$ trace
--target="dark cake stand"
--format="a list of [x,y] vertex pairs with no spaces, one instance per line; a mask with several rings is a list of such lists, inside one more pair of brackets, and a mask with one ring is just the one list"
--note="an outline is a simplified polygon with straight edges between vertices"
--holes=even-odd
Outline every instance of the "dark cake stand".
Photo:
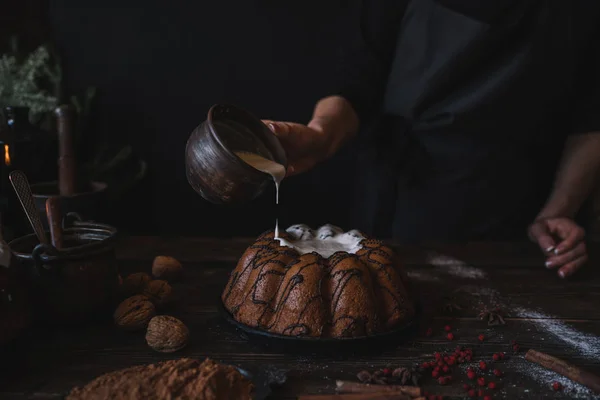
[[416,334],[418,327],[418,319],[421,314],[421,305],[417,302],[415,316],[398,327],[390,331],[363,337],[341,338],[319,338],[295,336],[276,334],[248,326],[235,320],[219,299],[218,308],[221,315],[226,321],[235,327],[242,337],[247,338],[262,348],[283,353],[322,356],[338,356],[345,357],[354,355],[379,353],[404,343]]

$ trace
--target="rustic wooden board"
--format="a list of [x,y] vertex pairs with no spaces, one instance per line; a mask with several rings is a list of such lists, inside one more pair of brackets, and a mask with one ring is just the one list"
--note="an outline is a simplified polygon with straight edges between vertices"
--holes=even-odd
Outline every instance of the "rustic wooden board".
[[[181,357],[210,358],[248,368],[270,365],[287,371],[288,379],[285,385],[275,391],[273,398],[294,399],[301,393],[334,393],[335,379],[353,380],[360,370],[387,366],[410,366],[432,358],[435,351],[449,351],[459,344],[474,348],[475,360],[489,360],[494,352],[505,351],[510,353],[512,340],[519,342],[522,351],[497,364],[507,376],[494,380],[502,385],[494,397],[517,398],[593,398],[587,393],[568,387],[569,391],[554,393],[551,388],[553,376],[540,376],[523,358],[524,352],[530,347],[563,358],[600,374],[600,345],[595,351],[591,346],[600,343],[600,272],[593,260],[581,275],[570,281],[563,280],[539,264],[532,263],[536,256],[535,248],[524,251],[502,245],[481,245],[485,251],[470,247],[471,259],[479,259],[482,263],[469,263],[457,258],[433,267],[421,249],[412,249],[412,262],[408,264],[407,270],[422,301],[424,312],[419,322],[421,333],[431,326],[435,333],[431,338],[420,334],[399,346],[377,354],[328,357],[286,354],[250,342],[223,320],[217,311],[217,302],[230,270],[245,247],[243,240],[236,244],[212,240],[181,239],[185,245],[175,245],[150,238],[133,239],[120,252],[122,275],[136,271],[149,271],[152,257],[157,254],[175,255],[183,260],[186,273],[183,283],[175,284],[176,302],[167,313],[181,318],[192,331],[192,340],[188,347],[178,353],[165,355],[154,352],[145,344],[143,332],[127,333],[115,329],[111,322],[84,327],[31,332],[7,351],[13,361],[4,358],[0,380],[0,398],[59,399],[75,385],[81,385],[103,373],[130,366]],[[481,306],[497,303],[513,312],[504,327],[489,327],[477,318]],[[463,372],[456,372],[453,385],[440,386],[430,377],[423,377],[424,388],[436,394],[463,397],[462,384],[466,378]],[[444,297],[459,289],[463,309],[453,315],[440,310]],[[507,268],[483,257],[487,253],[490,258],[500,253],[513,255]],[[451,325],[456,338],[450,343],[442,330],[445,324]],[[455,247],[453,254],[468,255],[470,251]],[[477,335],[486,334],[486,340],[479,344]],[[513,311],[518,308],[528,311],[522,315]]]

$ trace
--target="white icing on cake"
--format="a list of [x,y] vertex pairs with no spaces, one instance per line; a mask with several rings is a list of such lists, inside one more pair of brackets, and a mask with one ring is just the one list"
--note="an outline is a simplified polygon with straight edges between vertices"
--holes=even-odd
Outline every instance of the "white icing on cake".
[[282,246],[293,248],[301,254],[316,252],[326,259],[338,251],[354,254],[362,248],[361,241],[366,238],[357,230],[352,230],[345,232],[339,227],[328,224],[322,226],[315,230],[304,224],[295,224],[285,230],[294,239],[288,240],[281,238],[276,238]]

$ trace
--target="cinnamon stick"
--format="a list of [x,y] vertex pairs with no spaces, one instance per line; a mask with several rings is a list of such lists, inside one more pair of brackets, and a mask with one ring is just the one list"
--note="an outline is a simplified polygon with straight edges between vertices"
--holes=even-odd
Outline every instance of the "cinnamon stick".
[[600,377],[592,374],[589,372],[581,369],[565,361],[541,352],[531,349],[525,354],[525,359],[531,362],[535,363],[566,377],[587,387],[596,393],[600,393]]
[[413,398],[407,395],[400,394],[384,393],[354,393],[350,394],[337,394],[315,395],[302,395],[298,396],[297,400],[427,400],[423,397]]
[[413,398],[419,397],[423,395],[423,391],[420,387],[395,385],[383,385],[367,384],[349,381],[343,381],[339,380],[335,382],[338,393],[378,393],[401,394],[408,395]]

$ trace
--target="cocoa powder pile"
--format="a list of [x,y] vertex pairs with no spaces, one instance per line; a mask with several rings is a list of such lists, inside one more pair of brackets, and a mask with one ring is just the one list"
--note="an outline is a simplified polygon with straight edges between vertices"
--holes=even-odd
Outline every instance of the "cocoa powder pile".
[[105,374],[95,379],[83,387],[75,387],[65,400],[92,400],[96,399],[133,400],[141,399],[152,400],[186,399],[209,400],[223,400],[228,399],[251,400],[253,384],[243,376],[232,366],[219,364],[208,358],[202,362],[188,358],[176,359],[148,365],[137,366]]

